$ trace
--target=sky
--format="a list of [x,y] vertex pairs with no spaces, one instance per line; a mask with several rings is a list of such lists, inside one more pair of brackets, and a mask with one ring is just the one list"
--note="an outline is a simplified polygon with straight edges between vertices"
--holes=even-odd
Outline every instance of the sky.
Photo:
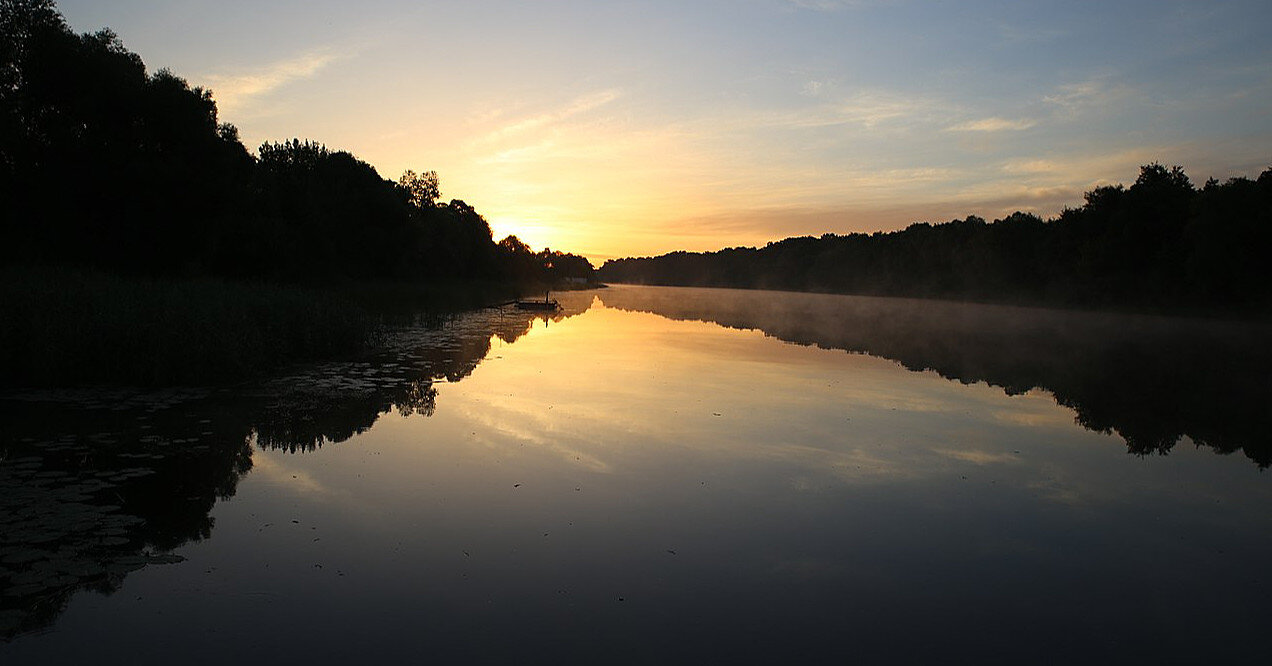
[[214,93],[222,121],[235,124],[248,148],[297,137],[351,152],[394,181],[406,170],[439,172],[443,199],[462,198],[487,218],[497,239],[513,233],[533,247],[576,252],[594,260],[759,245],[791,236],[894,230],[917,221],[939,222],[974,214],[992,220],[1021,209],[1048,217],[1082,204],[1082,193],[1102,184],[1133,182],[1142,164],[1182,165],[1195,182],[1258,174],[1272,165],[1272,2],[1137,1],[677,0],[666,1],[420,0],[61,0],[59,8],[77,32],[112,28],[152,71],[165,67]]

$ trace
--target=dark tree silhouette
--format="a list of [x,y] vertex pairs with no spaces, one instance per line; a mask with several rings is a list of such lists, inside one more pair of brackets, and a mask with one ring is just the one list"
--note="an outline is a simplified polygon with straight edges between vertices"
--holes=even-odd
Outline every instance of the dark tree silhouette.
[[399,179],[399,185],[405,189],[412,204],[421,209],[433,207],[440,196],[439,180],[436,171],[428,171],[418,175],[414,171],[408,170]]
[[1105,186],[1086,193],[1083,207],[1066,209],[1052,221],[1021,211],[991,223],[974,216],[941,224],[917,223],[897,232],[790,238],[759,248],[732,248],[710,253],[675,252],[657,257],[606,261],[598,275],[605,281],[673,285],[735,287],[1060,305],[1267,315],[1272,304],[1272,263],[1262,259],[1272,252],[1272,169],[1255,180],[1235,178],[1221,184],[1213,180],[1197,190],[1181,168],[1149,164],[1131,187]]
[[215,232],[218,222],[234,210],[237,184],[244,184],[251,161],[232,128],[219,126],[210,92],[189,85],[165,69],[148,76],[139,56],[128,51],[111,31],[74,35],[49,2],[7,0],[0,4],[0,29],[5,39],[0,108],[4,130],[0,151],[8,213],[4,230],[7,259],[81,263],[125,272],[156,273],[198,272],[205,257],[199,251]]
[[0,230],[0,260],[7,264],[44,263],[89,266],[116,272],[159,276],[200,275],[313,282],[354,279],[488,278],[544,281],[554,276],[543,264],[534,269],[497,248],[484,217],[460,199],[441,205],[437,173],[407,171],[396,183],[381,178],[374,168],[345,151],[330,150],[320,143],[298,139],[263,144],[255,158],[241,144],[236,127],[219,122],[213,92],[192,86],[166,69],[148,75],[140,57],[127,50],[112,31],[75,35],[49,0],[0,0],[0,192],[7,212]]

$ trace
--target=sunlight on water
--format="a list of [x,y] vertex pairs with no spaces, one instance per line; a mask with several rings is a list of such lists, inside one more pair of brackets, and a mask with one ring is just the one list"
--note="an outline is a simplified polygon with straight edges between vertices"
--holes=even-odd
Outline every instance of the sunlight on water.
[[[1154,652],[1243,655],[1267,594],[1261,563],[1272,535],[1267,478],[1251,461],[1180,442],[1165,456],[1129,456],[1121,435],[1084,428],[1048,387],[1008,392],[969,373],[957,382],[823,337],[817,346],[782,341],[775,325],[722,327],[720,310],[682,311],[702,290],[615,289],[567,295],[565,315],[549,318],[488,310],[435,329],[409,329],[396,344],[398,358],[289,376],[290,392],[321,386],[314,403],[261,389],[267,416],[242,416],[254,432],[251,469],[211,511],[210,539],[186,539],[176,549],[186,562],[131,572],[112,596],[78,592],[51,628],[0,647],[17,664],[44,654],[72,660],[104,646],[158,659],[179,652],[183,639],[218,631],[234,637],[208,654],[208,660],[441,658],[445,660],[536,660],[550,655],[613,662],[742,660],[938,659],[956,645],[960,662],[1036,653],[1096,661]],[[1184,614],[1223,614],[1224,622],[1171,625]],[[834,300],[835,307],[901,307],[879,301]],[[1072,403],[1100,412],[1079,392]]]

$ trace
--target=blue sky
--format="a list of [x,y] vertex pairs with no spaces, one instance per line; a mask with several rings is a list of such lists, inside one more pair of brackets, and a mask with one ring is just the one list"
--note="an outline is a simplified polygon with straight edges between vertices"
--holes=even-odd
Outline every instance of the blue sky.
[[172,0],[64,0],[58,5],[77,31],[112,27],[154,70],[164,66],[215,92],[223,120],[237,124],[248,145],[300,136],[348,150],[393,179],[406,169],[439,171],[444,196],[464,199],[486,215],[498,236],[513,232],[531,244],[581,252],[595,259],[758,244],[792,235],[882,230],[976,214],[992,219],[1018,209],[1053,215],[1096,184],[1132,181],[1144,163],[1181,164],[1195,180],[1257,174],[1272,164],[1272,2],[909,2],[901,0],[721,0],[666,2],[404,2],[268,2]]

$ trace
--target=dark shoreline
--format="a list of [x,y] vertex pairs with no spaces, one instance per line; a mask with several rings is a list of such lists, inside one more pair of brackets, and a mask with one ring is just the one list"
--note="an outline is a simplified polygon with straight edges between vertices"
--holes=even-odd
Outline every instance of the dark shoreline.
[[0,310],[6,314],[0,322],[0,388],[39,388],[96,385],[174,386],[234,383],[259,377],[281,367],[300,362],[349,358],[374,349],[388,325],[419,316],[443,316],[542,291],[543,285],[473,280],[400,282],[349,281],[327,284],[306,284],[233,281],[208,277],[152,279],[120,276],[78,267],[11,267],[0,271]]

